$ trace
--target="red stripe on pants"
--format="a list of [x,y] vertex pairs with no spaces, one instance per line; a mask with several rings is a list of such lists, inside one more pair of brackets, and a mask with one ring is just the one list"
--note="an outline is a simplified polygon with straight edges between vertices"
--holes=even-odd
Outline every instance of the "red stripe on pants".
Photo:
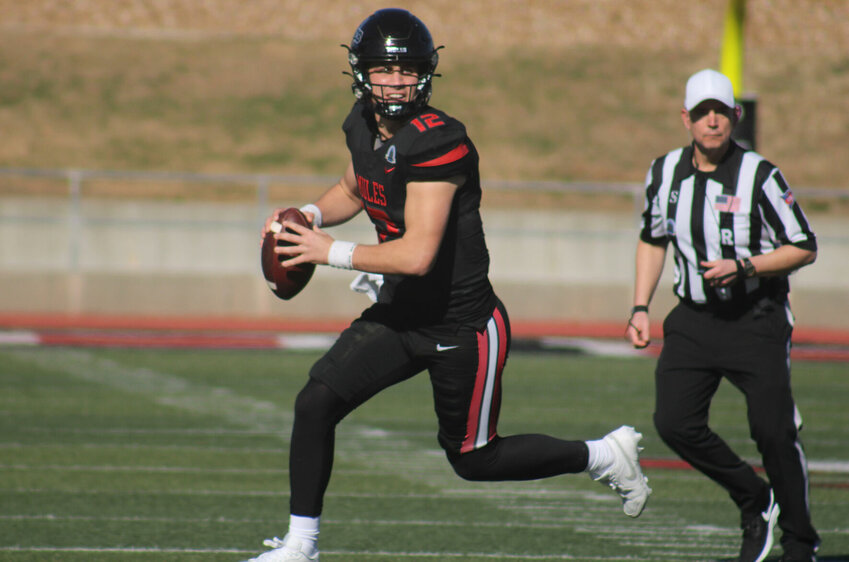
[[[478,348],[478,364],[474,389],[468,415],[466,437],[461,447],[462,454],[484,446],[497,435],[497,423],[500,410],[501,388],[501,377],[506,359],[507,347],[507,338],[505,322],[500,310],[496,309],[485,330],[477,334]],[[496,351],[495,362],[491,361],[492,350],[490,342],[495,338]],[[485,427],[480,426],[482,418],[486,418],[487,422]],[[486,432],[485,436],[480,435],[482,431]]]

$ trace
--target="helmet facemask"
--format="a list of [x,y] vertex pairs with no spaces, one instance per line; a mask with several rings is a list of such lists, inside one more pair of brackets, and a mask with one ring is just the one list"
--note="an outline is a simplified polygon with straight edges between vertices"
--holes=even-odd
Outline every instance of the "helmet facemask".
[[[349,49],[349,63],[352,70],[351,75],[354,79],[352,90],[357,99],[369,100],[373,102],[375,112],[384,117],[395,119],[402,119],[415,113],[429,102],[432,92],[432,80],[438,59],[436,49],[432,54],[431,60],[424,63],[419,62],[412,64],[409,59],[388,59],[360,61],[356,54]],[[390,65],[400,64],[402,67],[415,66],[418,76],[416,82],[411,84],[373,84],[369,75],[369,69],[375,66]],[[391,100],[384,90],[392,88],[396,94],[400,91],[407,94]]]

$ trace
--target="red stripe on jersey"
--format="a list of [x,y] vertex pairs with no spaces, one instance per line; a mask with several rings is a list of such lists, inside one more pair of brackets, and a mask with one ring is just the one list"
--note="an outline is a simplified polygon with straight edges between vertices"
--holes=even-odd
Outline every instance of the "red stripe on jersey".
[[413,164],[414,167],[434,167],[452,163],[457,161],[469,154],[470,150],[467,144],[463,143],[442,156],[428,161],[417,164]]

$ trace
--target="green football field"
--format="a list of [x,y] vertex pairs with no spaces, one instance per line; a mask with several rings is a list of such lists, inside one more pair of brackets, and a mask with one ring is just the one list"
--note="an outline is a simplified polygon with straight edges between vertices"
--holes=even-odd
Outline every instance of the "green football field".
[[[288,518],[287,454],[292,402],[317,352],[69,348],[53,347],[6,347],[0,351],[0,561],[235,562],[263,552],[262,538],[285,534]],[[436,444],[430,389],[425,374],[387,391],[353,413],[338,429],[336,464],[325,505],[320,545],[324,562],[460,560],[474,562],[530,560],[725,560],[735,556],[739,541],[738,514],[725,493],[702,476],[679,465],[652,428],[654,360],[643,358],[604,358],[567,354],[514,352],[505,375],[500,433],[543,432],[566,438],[597,438],[624,423],[644,432],[644,466],[654,492],[644,514],[635,521],[623,515],[618,497],[583,474],[522,483],[468,483],[455,476]],[[813,519],[823,538],[821,560],[849,560],[849,370],[844,363],[794,362],[795,397],[806,422],[803,437],[811,467]],[[748,434],[742,397],[724,384],[713,405],[711,424],[747,458],[757,458]]]

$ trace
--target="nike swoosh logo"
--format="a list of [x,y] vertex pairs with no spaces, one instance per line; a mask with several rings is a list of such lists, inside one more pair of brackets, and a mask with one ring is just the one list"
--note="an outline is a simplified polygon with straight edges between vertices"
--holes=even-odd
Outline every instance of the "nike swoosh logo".
[[439,352],[458,348],[459,346],[456,345],[452,346],[444,346],[440,344],[436,344],[436,350]]
[[392,168],[385,168],[385,174],[388,174],[394,171],[395,167],[390,167]]

